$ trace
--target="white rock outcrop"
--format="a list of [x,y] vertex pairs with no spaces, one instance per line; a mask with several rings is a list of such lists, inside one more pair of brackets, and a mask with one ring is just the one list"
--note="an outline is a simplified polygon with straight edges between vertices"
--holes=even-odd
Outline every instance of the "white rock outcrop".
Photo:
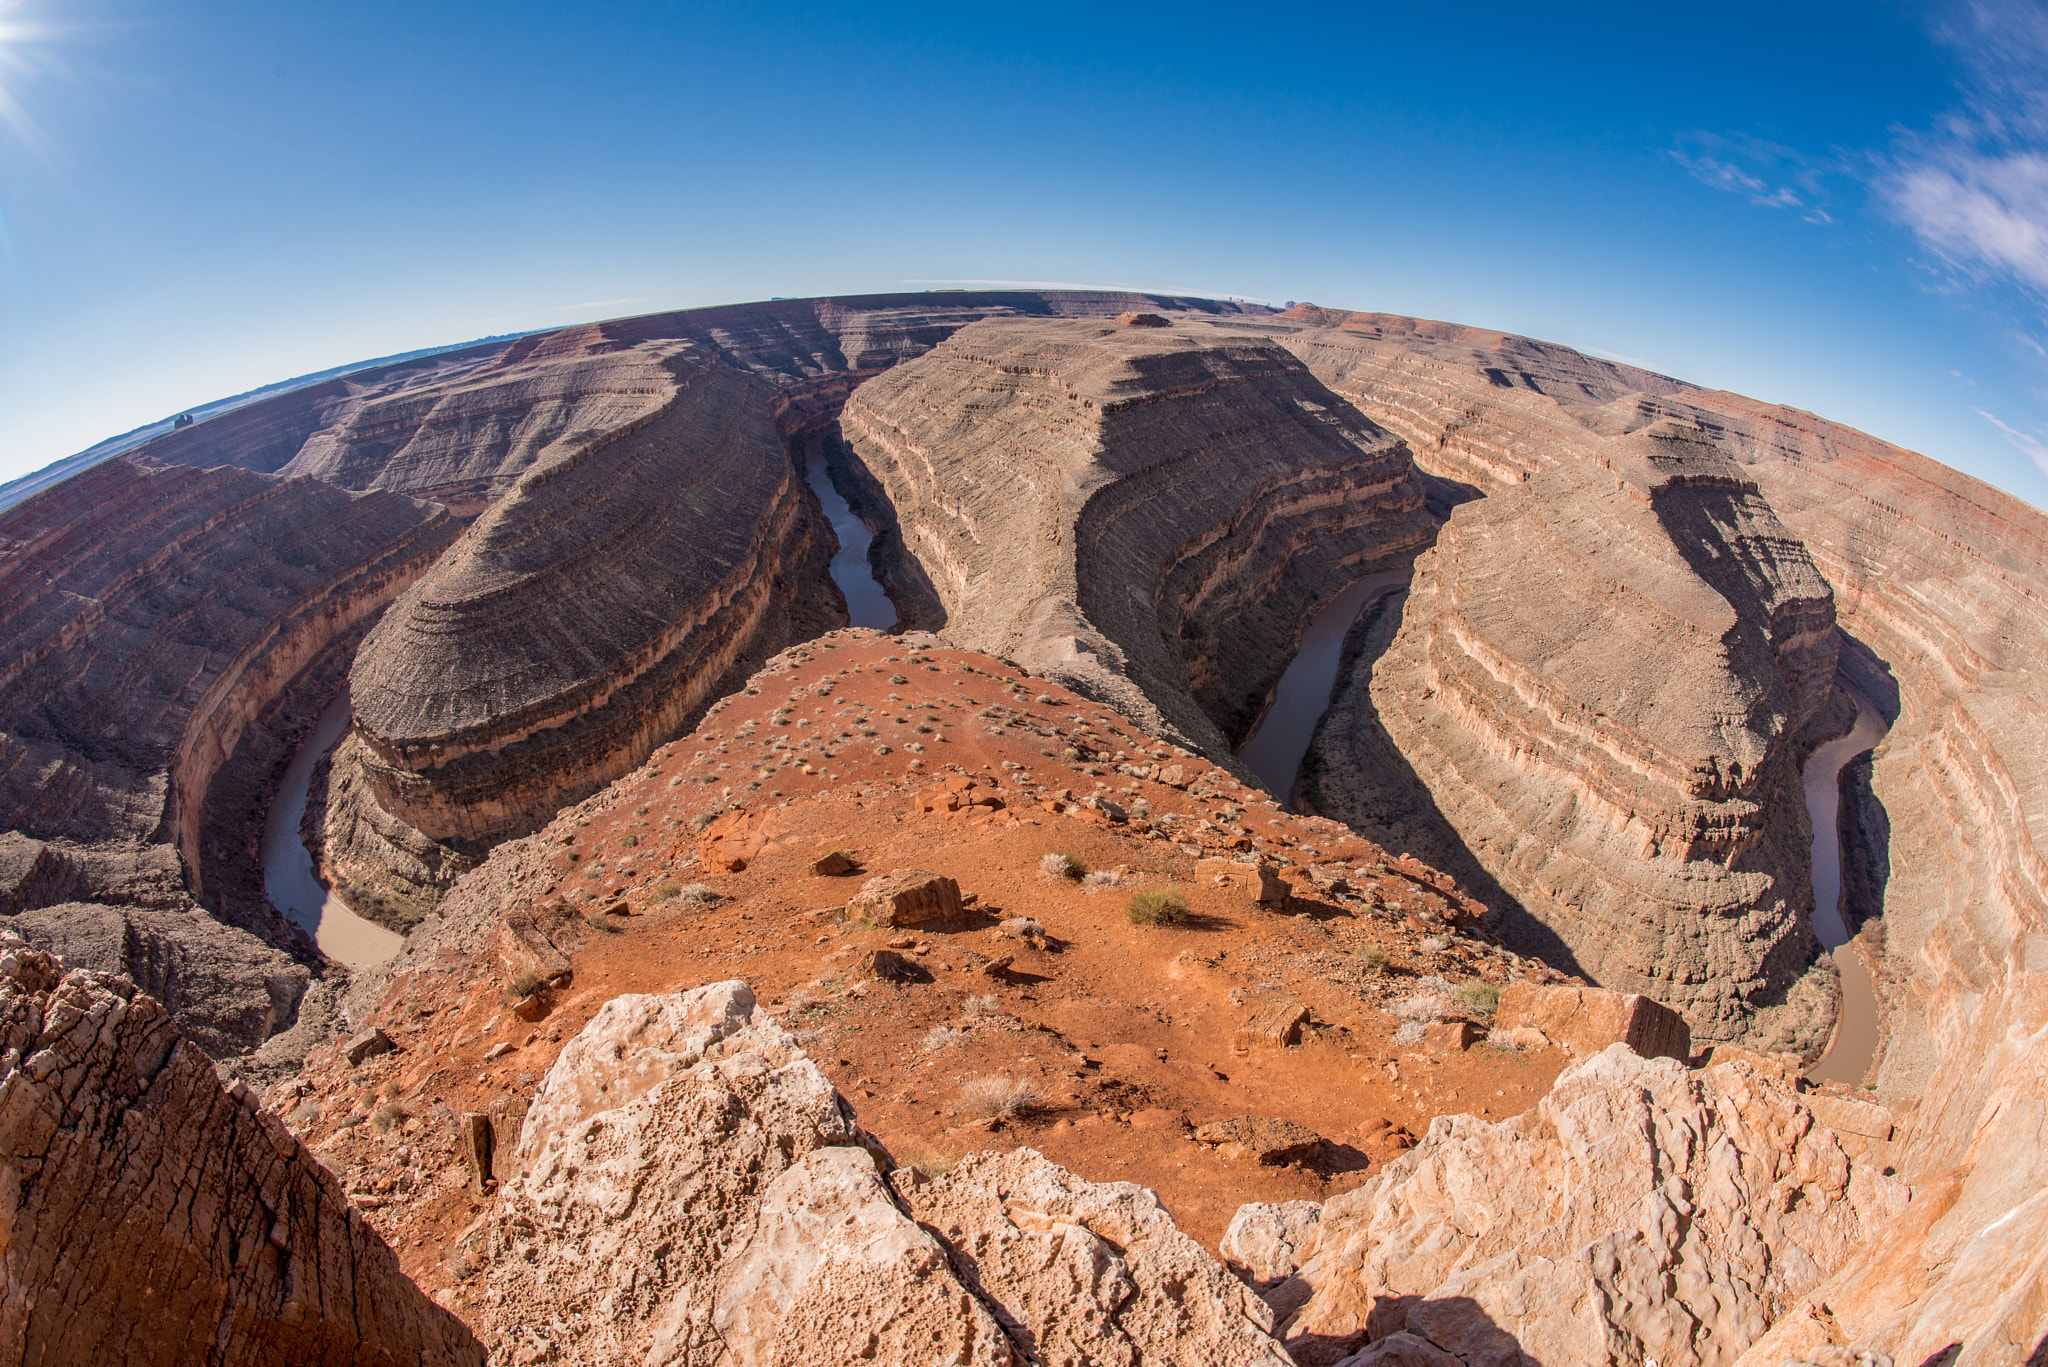
[[1303,1364],[1434,1363],[1438,1352],[1464,1364],[1588,1367],[1653,1359],[1664,1367],[1727,1367],[1865,1241],[1897,1222],[1911,1195],[1903,1182],[1886,1175],[1878,1142],[1821,1125],[1804,1099],[1740,1061],[1694,1072],[1666,1058],[1645,1059],[1616,1044],[1566,1071],[1535,1110],[1500,1123],[1463,1115],[1437,1118],[1422,1143],[1355,1191],[1323,1204],[1313,1225],[1269,1207],[1246,1207],[1234,1222],[1225,1251],[1262,1260],[1258,1272],[1269,1278],[1285,1269],[1278,1250],[1290,1247],[1300,1263],[1267,1297],[1288,1312],[1288,1345]]
[[1126,1183],[1090,1185],[1029,1150],[972,1156],[937,1181],[896,1172],[819,1069],[738,981],[671,995],[627,995],[610,1001],[563,1050],[530,1108],[498,1205],[470,1241],[490,1264],[476,1321],[501,1362],[640,1362],[652,1367],[908,1363],[998,1367],[1019,1363],[1285,1367],[1270,1309],[1173,1224],[1152,1193]]

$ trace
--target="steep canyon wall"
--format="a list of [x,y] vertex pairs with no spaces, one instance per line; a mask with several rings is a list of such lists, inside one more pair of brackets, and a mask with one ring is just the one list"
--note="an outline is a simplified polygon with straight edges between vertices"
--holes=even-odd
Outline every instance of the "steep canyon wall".
[[[2048,1199],[2048,884],[2048,756],[2042,745],[2048,686],[2032,663],[2048,655],[2048,519],[2025,504],[1926,458],[1809,414],[1586,357],[1562,347],[1452,325],[1304,308],[1271,323],[1331,387],[1408,442],[1425,470],[1498,500],[1541,493],[1545,479],[1593,462],[1600,440],[1640,436],[1673,421],[1700,430],[1740,471],[1831,588],[1843,638],[1839,678],[1875,702],[1892,726],[1848,801],[1850,848],[1863,852],[1864,898],[1882,905],[1853,943],[1874,970],[1885,1033],[1870,1079],[1903,1121],[1897,1167],[1918,1192],[1907,1216],[1812,1293],[1831,1317],[1792,1316],[1743,1359],[1745,1367],[1763,1367],[1840,1342],[1878,1343],[1914,1363],[1956,1347],[1961,1362],[2021,1361],[2033,1347],[2048,1247],[2037,1212]],[[1519,892],[1515,869],[1476,843],[1473,853]],[[1495,814],[1490,831],[1506,846],[1521,835],[1512,814]],[[1398,653],[1408,622],[1361,646]]]
[[[104,962],[152,983],[207,1048],[251,1047],[288,1018],[308,971],[272,947],[297,943],[262,894],[254,841],[276,772],[333,692],[366,625],[448,545],[458,529],[443,508],[392,494],[350,494],[312,480],[110,461],[0,515],[0,815],[5,827],[0,908],[42,939],[62,938],[73,962]],[[183,973],[149,971],[148,962],[186,965]]]
[[1253,727],[1313,605],[1371,569],[1407,560],[1433,533],[1421,486],[1402,447],[1318,383],[1287,351],[1263,339],[1177,326],[1128,326],[1082,321],[990,320],[962,330],[940,346],[858,389],[839,420],[845,455],[887,497],[894,526],[952,640],[1013,657],[1088,690],[1215,753],[1225,753]]

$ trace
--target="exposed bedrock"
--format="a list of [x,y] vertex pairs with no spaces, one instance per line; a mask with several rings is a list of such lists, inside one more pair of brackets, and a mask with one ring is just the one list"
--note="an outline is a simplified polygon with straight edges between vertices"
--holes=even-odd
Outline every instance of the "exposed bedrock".
[[1597,982],[1682,1006],[1705,1038],[1729,1038],[1748,1029],[1760,1008],[1783,1044],[1822,1044],[1830,1021],[1828,996],[1816,984],[1786,1000],[1815,955],[1809,926],[1810,874],[1797,738],[1827,699],[1838,652],[1829,588],[1753,487],[1695,428],[1671,423],[1608,444],[1600,466],[1553,470],[1456,511],[1418,571],[1386,653],[1359,652],[1343,696],[1319,729],[1308,794],[1315,808],[1430,858],[1458,862],[1462,847],[1501,890],[1502,932],[1529,951],[1563,952]]
[[146,446],[149,458],[203,467],[223,464],[316,477],[345,488],[394,490],[440,501],[467,517],[509,491],[526,474],[649,416],[663,405],[672,385],[650,343],[694,342],[773,388],[838,381],[794,402],[824,400],[828,417],[853,384],[933,346],[964,324],[989,316],[1111,316],[1130,309],[1163,307],[1232,315],[1270,311],[1218,301],[1111,292],[952,291],[772,301],[653,314],[581,326],[368,370],[254,403],[158,438]]
[[1316,381],[1288,351],[1261,338],[1190,326],[1127,327],[1093,321],[1005,320],[982,321],[856,390],[841,417],[842,458],[877,486],[893,512],[892,532],[913,564],[881,564],[907,622],[938,626],[961,644],[1015,658],[1221,755],[1251,731],[1314,606],[1369,570],[1407,561],[1435,532],[1407,451]]
[[[312,951],[267,904],[255,855],[263,810],[290,751],[341,683],[349,653],[372,619],[447,546],[457,529],[443,508],[390,494],[354,495],[310,480],[110,461],[0,515],[0,805],[0,915],[86,903],[116,909],[68,932],[67,945],[96,944],[95,958],[131,963],[137,937],[221,968],[198,973],[207,990],[187,992],[175,974],[162,981],[163,996],[210,1049],[255,1047],[281,969],[264,941],[314,962]],[[289,1024],[290,1011],[279,1009],[268,1025]]]
[[224,1088],[207,1056],[185,1041],[167,1010],[121,977],[63,966],[0,931],[0,1336],[8,1361],[32,1365],[86,1362],[156,1364],[482,1364],[485,1353],[467,1329],[406,1279],[394,1254],[351,1206],[339,1183],[242,1084]]
[[527,831],[633,767],[715,695],[720,681],[747,662],[843,621],[843,609],[826,573],[833,542],[768,413],[769,389],[693,343],[642,343],[666,377],[667,395],[648,417],[532,472],[475,523],[422,581],[396,602],[358,654],[350,680],[359,750],[352,758],[383,810],[434,841],[473,846]]
[[1728,1367],[1777,1320],[1807,1319],[1805,1298],[1863,1241],[1881,1239],[1907,1209],[1912,1191],[1886,1167],[1889,1118],[1878,1107],[1802,1097],[1783,1076],[1741,1061],[1692,1072],[1669,1058],[1643,1059],[1617,1044],[1567,1069],[1535,1109],[1502,1122],[1462,1114],[1435,1118],[1423,1140],[1359,1187],[1320,1205],[1242,1207],[1224,1239],[1224,1250],[1270,1284],[1265,1296],[1285,1313],[1288,1345],[1303,1367],[1328,1367],[1366,1343],[1386,1346],[1363,1362],[1491,1363],[1575,1367],[1653,1361],[1673,1367]]
[[653,1367],[838,1367],[870,1362],[975,1364],[1114,1362],[1135,1367],[1283,1367],[1271,1311],[1174,1223],[1152,1192],[1126,1182],[1088,1183],[1029,1149],[971,1155],[936,1180],[894,1165],[813,1061],[740,982],[722,982],[671,995],[626,995],[608,1001],[563,1049],[529,1106],[497,1204],[465,1239],[488,1264],[488,1301],[477,1327],[507,1361],[643,1362]]

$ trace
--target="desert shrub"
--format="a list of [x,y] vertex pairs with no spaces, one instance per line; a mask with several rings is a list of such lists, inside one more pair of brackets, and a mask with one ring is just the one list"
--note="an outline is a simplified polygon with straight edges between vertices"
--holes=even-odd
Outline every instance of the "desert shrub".
[[1082,878],[1087,872],[1085,863],[1072,854],[1054,852],[1042,856],[1039,865],[1041,873],[1048,877],[1078,879]]
[[1410,1020],[1404,1022],[1393,1035],[1393,1043],[1400,1045],[1415,1044],[1421,1042],[1426,1032],[1426,1023],[1419,1020]]
[[1087,873],[1081,880],[1085,889],[1092,892],[1098,889],[1114,886],[1119,882],[1119,874],[1112,870],[1099,870]]
[[678,896],[682,890],[681,884],[673,882],[665,882],[654,888],[651,895],[654,900],[669,900]]
[[962,1004],[962,1017],[970,1021],[1003,1015],[998,998],[990,993],[968,997]]
[[1458,1013],[1455,990],[1450,983],[1439,977],[1425,977],[1417,982],[1417,991],[1398,1002],[1391,1008],[1394,1014],[1404,1020],[1420,1025],[1438,1022]]
[[1478,1020],[1491,1022],[1497,1012],[1500,995],[1499,986],[1481,979],[1472,979],[1460,985],[1455,995],[1457,1003]]
[[722,895],[709,886],[701,884],[680,885],[676,896],[686,905],[701,905],[721,900]]
[[1043,1105],[1043,1096],[1036,1084],[1028,1079],[1016,1079],[993,1075],[969,1078],[960,1089],[960,1109],[968,1116],[981,1119],[1005,1119],[1029,1114]]
[[902,685],[908,683],[907,676],[900,673],[891,674],[889,681],[892,685]]
[[1014,937],[1034,940],[1044,938],[1045,932],[1043,924],[1034,918],[1026,917],[1014,917],[1000,922],[1000,929]]
[[1448,940],[1441,936],[1428,936],[1420,941],[1419,946],[1422,950],[1429,952],[1440,952],[1448,948]]
[[966,1037],[962,1030],[942,1025],[935,1025],[925,1032],[920,1041],[920,1048],[927,1052],[936,1052],[957,1043]]
[[716,818],[719,813],[714,809],[697,814],[692,820],[692,825],[700,831],[708,827]]
[[615,916],[608,911],[592,909],[585,913],[584,920],[593,929],[603,933],[612,934],[623,933],[625,927],[621,918]]
[[524,998],[532,995],[541,989],[545,981],[539,973],[528,969],[513,977],[509,985],[510,990],[515,997]]
[[1132,925],[1176,925],[1185,923],[1191,917],[1185,896],[1176,888],[1159,889],[1142,889],[1133,894],[1127,904],[1127,917]]
[[649,808],[647,805],[643,804],[635,807],[634,811],[636,816],[644,816],[648,814]]
[[1367,971],[1375,974],[1384,973],[1388,968],[1390,961],[1386,951],[1376,946],[1367,946],[1357,951],[1357,956],[1363,966]]
[[[636,834],[628,834],[620,838],[619,843],[621,846],[629,848],[636,847],[640,841],[640,837]],[[641,809],[644,814],[645,809]]]
[[405,1120],[408,1114],[403,1106],[395,1101],[388,1101],[375,1108],[368,1116],[369,1123],[380,1133],[387,1132]]

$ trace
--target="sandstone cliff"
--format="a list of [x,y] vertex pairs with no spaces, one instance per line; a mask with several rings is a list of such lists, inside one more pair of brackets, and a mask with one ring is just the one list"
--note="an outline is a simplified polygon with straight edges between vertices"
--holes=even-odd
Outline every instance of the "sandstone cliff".
[[[255,1047],[270,1025],[287,1023],[307,971],[262,945],[298,943],[264,898],[255,845],[270,791],[290,751],[341,682],[351,652],[377,614],[448,544],[456,529],[442,508],[390,494],[352,495],[309,480],[110,461],[0,515],[0,826],[0,915],[83,902],[123,910],[86,918],[63,932],[69,952],[87,953],[80,935],[96,935],[98,959],[126,963],[161,956],[130,943],[139,935],[184,964],[211,963],[203,990],[168,972],[156,985],[210,1048]],[[239,981],[234,1006],[219,999],[226,980]]]
[[1406,451],[1321,385],[1280,346],[1188,326],[1136,328],[1082,321],[988,320],[858,389],[841,416],[845,453],[884,493],[917,576],[901,573],[888,585],[908,619],[943,624],[955,641],[1010,656],[1089,691],[1218,754],[1252,729],[1310,611],[1352,578],[1411,556],[1434,531]]
[[633,354],[661,375],[667,389],[639,422],[537,468],[489,510],[380,623],[359,653],[350,678],[359,747],[341,752],[339,764],[356,763],[383,810],[436,841],[481,843],[526,831],[630,769],[714,696],[714,685],[743,662],[820,632],[844,612],[826,574],[830,536],[769,417],[766,389],[694,344],[646,343]]
[[1708,1039],[1758,1030],[1790,1045],[1823,1043],[1831,1016],[1825,991],[1792,989],[1817,952],[1806,922],[1810,876],[1797,740],[1828,698],[1837,650],[1830,588],[1741,471],[1695,428],[1670,423],[1587,451],[1581,466],[1551,470],[1457,510],[1417,572],[1392,640],[1356,654],[1351,677],[1321,729],[1306,786],[1315,807],[1443,867],[1492,878],[1505,894],[1501,933],[1609,986],[1681,1005]]
[[0,1346],[8,1361],[26,1364],[110,1363],[333,1364],[482,1364],[485,1354],[467,1330],[405,1279],[395,1256],[348,1204],[337,1182],[242,1085],[224,1091],[208,1058],[183,1040],[167,1011],[124,979],[86,971],[64,973],[57,961],[0,931]]

